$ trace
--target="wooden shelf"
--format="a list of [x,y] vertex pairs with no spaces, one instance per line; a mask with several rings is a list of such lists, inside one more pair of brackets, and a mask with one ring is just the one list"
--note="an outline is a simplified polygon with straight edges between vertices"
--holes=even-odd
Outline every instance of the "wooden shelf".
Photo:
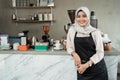
[[47,22],[54,22],[56,20],[48,20],[44,21],[32,20],[12,20],[12,22],[19,23],[34,23]]
[[[15,12],[15,15],[17,15],[18,16],[19,14],[17,14],[17,11],[18,9],[23,9],[24,10],[24,9],[31,9],[32,11],[33,9],[42,9],[44,11],[44,9],[47,9],[48,10],[49,9],[49,12],[51,12],[52,13],[52,8],[55,7],[54,5],[52,6],[52,5],[49,5],[49,6],[16,6],[16,7],[11,6],[12,9],[14,9]],[[26,19],[27,18],[23,19],[21,18],[21,19],[20,18],[17,18],[17,20],[12,20],[13,23],[51,23],[52,24],[52,22],[54,22],[55,20],[43,20],[43,21],[39,21],[39,20],[31,20],[31,19]],[[50,11],[51,10],[51,11]],[[34,13],[34,12],[33,12]],[[34,17],[34,16],[33,16]]]
[[46,8],[52,8],[56,6],[38,6],[40,7],[34,6],[18,6],[16,7],[11,7],[14,9],[33,9]]

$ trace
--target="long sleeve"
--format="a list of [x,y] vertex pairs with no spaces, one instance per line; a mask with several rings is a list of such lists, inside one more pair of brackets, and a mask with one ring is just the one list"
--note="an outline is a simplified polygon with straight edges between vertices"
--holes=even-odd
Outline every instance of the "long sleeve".
[[68,32],[67,37],[67,46],[66,44],[68,54],[71,54],[74,50],[75,52],[74,45],[74,36],[75,32],[73,28],[71,27]]
[[94,63],[95,64],[99,62],[103,59],[104,55],[103,41],[102,40],[101,34],[99,30],[95,30],[97,31],[93,32],[93,35],[92,33],[93,37],[96,47],[96,53],[90,58]]

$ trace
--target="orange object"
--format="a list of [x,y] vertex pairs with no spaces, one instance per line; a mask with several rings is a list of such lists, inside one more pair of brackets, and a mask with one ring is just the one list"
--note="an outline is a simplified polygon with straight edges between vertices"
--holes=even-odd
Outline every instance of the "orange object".
[[18,46],[18,49],[22,51],[24,51],[28,50],[29,46],[30,45],[22,45]]
[[110,51],[112,48],[112,46],[110,45],[105,45],[104,48],[105,51]]

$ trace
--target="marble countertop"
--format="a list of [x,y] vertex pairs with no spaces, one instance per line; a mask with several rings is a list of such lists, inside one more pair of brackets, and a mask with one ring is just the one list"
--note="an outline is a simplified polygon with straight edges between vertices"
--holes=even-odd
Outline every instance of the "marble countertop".
[[114,55],[112,56],[116,56],[120,55],[120,51],[117,50],[113,48],[113,49],[109,51],[105,51],[105,55],[109,56]]
[[70,55],[66,52],[68,51],[62,50],[56,50],[48,49],[47,51],[43,51],[30,49],[26,51],[22,51],[16,50],[17,51],[13,50],[0,50],[0,54],[26,54],[39,55],[37,54],[42,55]]
[[[32,49],[31,49],[27,51],[22,51],[8,50],[0,50],[0,54],[26,54],[39,55],[71,55],[66,52],[68,51],[63,50],[52,50],[50,49],[46,51],[36,51]],[[105,56],[111,56],[111,55],[115,56],[120,55],[120,52],[115,49],[110,50],[112,51],[105,51]]]
[[[23,51],[5,50],[0,50],[0,80],[77,80],[76,75],[76,69],[74,64],[74,60],[71,55],[66,52],[68,51],[62,50],[56,50],[52,51],[50,48],[48,51],[37,51],[33,50]],[[105,51],[105,59],[108,71],[109,76],[109,80],[118,80],[116,79],[117,71],[117,65],[119,56],[118,56],[120,53],[116,50],[112,49],[114,50],[109,51]],[[120,74],[119,70],[119,66],[118,69],[118,71]]]

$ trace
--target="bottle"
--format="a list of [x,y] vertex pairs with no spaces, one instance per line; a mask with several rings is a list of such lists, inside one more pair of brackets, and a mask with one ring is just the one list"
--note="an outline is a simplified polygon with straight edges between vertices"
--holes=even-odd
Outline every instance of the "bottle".
[[38,0],[37,1],[37,7],[41,6],[40,5],[40,1]]
[[38,20],[38,14],[35,14],[34,16],[34,20]]
[[43,15],[44,14],[40,13],[38,15],[38,20],[41,21],[43,20]]
[[32,46],[35,46],[36,40],[35,36],[33,36],[32,39]]
[[48,15],[45,11],[44,16],[44,21],[47,21],[48,19]]
[[48,20],[53,20],[53,14],[52,13],[48,13]]
[[16,14],[14,12],[12,15],[12,20],[16,20]]
[[15,7],[16,7],[16,0],[12,0],[12,6]]

